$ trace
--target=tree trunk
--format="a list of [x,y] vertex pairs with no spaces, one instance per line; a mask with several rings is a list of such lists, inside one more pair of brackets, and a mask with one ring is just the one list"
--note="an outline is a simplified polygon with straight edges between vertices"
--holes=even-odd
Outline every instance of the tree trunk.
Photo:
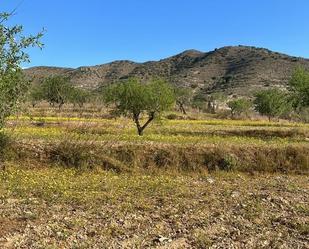
[[176,101],[176,103],[178,106],[180,111],[185,115],[187,114],[185,110],[184,105],[181,101]]
[[187,115],[186,111],[182,103],[180,107],[182,113],[185,115]]
[[137,113],[139,114],[133,114],[133,119],[136,125],[139,137],[140,136],[144,135],[143,134],[144,129],[149,125],[154,118],[155,113],[150,113],[149,116],[148,120],[146,122],[142,127],[139,120],[139,115],[141,114]]
[[59,110],[60,110],[64,103],[62,100],[59,104],[59,108],[58,106]]
[[143,129],[140,127],[136,128],[138,129],[138,135],[141,136],[143,135]]

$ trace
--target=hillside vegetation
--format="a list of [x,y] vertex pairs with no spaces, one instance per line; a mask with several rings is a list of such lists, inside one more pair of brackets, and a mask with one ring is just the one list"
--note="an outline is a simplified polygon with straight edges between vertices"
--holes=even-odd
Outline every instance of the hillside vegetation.
[[86,66],[75,69],[67,68],[43,67],[35,67],[24,70],[28,76],[38,82],[44,78],[53,75],[60,75],[68,77],[73,84],[80,87],[91,89],[127,78],[136,76],[146,80],[153,77],[160,77],[165,78],[173,84],[179,86],[191,88],[197,91],[201,90],[204,94],[219,91],[224,92],[228,95],[249,96],[261,88],[274,87],[285,87],[294,69],[298,66],[302,66],[309,69],[309,62],[307,59],[294,57],[261,48],[242,46],[236,47],[225,47],[206,53],[194,50],[189,50],[177,55],[158,61],[153,61],[142,63],[137,63],[129,61],[116,61],[111,63],[95,66]]

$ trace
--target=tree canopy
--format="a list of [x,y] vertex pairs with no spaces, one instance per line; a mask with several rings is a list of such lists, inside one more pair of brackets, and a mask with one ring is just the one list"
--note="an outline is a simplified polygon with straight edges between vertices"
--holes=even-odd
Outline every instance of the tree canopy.
[[8,21],[12,14],[13,13],[0,13],[0,128],[3,126],[5,118],[12,114],[16,109],[21,100],[25,95],[29,86],[29,83],[23,76],[21,64],[25,62],[29,62],[29,56],[25,51],[30,47],[41,47],[44,45],[39,41],[43,34],[42,32],[35,35],[27,36],[23,35],[23,26],[19,25],[9,26]]
[[62,105],[68,101],[72,92],[73,87],[69,82],[68,78],[61,76],[52,76],[43,80],[41,87],[43,95],[43,98],[50,103],[53,107],[56,103],[58,105],[59,109],[60,109]]
[[232,110],[231,111],[232,116],[238,115],[242,115],[240,114],[248,112],[252,104],[248,99],[243,98],[240,98],[232,100],[227,103],[228,107]]
[[[163,79],[154,79],[147,83],[143,83],[134,77],[123,82],[109,86],[104,92],[104,98],[106,103],[110,105],[112,104],[114,108],[114,113],[131,117],[135,123],[137,128],[138,134],[142,135],[144,130],[154,118],[159,118],[162,112],[167,110],[173,106],[175,99],[173,90]],[[141,124],[141,119],[144,114],[148,117],[144,124]]]
[[303,108],[309,107],[309,71],[308,71],[301,67],[298,67],[293,73],[291,78],[289,82],[289,85],[291,89],[292,93],[292,98],[294,107],[297,111]]
[[261,115],[265,115],[270,119],[275,117],[279,117],[281,115],[285,112],[286,112],[289,106],[288,101],[288,97],[289,97],[287,93],[281,90],[276,88],[272,88],[272,89],[263,90],[256,93],[254,103],[255,110],[259,112]]

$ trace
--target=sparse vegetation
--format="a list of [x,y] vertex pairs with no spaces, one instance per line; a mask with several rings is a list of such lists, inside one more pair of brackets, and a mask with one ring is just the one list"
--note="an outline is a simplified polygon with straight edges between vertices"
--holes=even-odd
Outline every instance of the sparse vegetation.
[[242,245],[247,248],[253,246],[262,247],[266,245],[306,248],[308,231],[308,176],[278,175],[259,174],[251,176],[237,173],[195,174],[177,174],[166,171],[145,174],[135,173],[125,173],[119,174],[100,170],[84,171],[73,169],[54,168],[22,169],[18,166],[10,165],[7,170],[0,172],[0,192],[2,204],[0,223],[0,238],[5,238],[0,241],[1,248],[16,246],[23,247],[33,246],[42,248],[55,247],[73,248],[77,247],[120,248],[164,247],[171,248],[206,248],[212,245],[221,248]]
[[[190,50],[162,60],[137,63],[126,60],[87,67],[67,68],[39,66],[22,70],[29,59],[28,53],[30,47],[41,47],[41,33],[24,37],[22,25],[11,26],[11,18],[22,2],[10,13],[0,13],[0,248],[48,248],[218,248],[309,248],[309,123],[309,61],[260,48],[241,46],[220,48],[208,53]],[[83,52],[75,55],[86,60],[85,55],[100,56],[95,47],[107,43],[112,46],[100,51],[106,52],[117,44],[127,45],[119,37],[129,41],[136,32],[119,32],[114,37],[108,29],[108,41],[101,37],[104,21],[117,20],[116,30],[144,22],[144,16],[159,16],[153,11],[162,10],[155,5],[145,8],[145,14],[129,19],[137,13],[131,3],[124,12],[119,4],[106,6],[109,12],[119,11],[116,18],[101,19],[92,26],[97,17],[89,18],[85,16],[76,22],[76,13],[101,14],[102,10],[89,12],[94,7],[75,4],[71,22],[77,24],[74,31],[66,26],[61,37],[50,37],[49,41],[59,41],[62,51],[67,52],[68,44],[73,48],[83,48],[78,42],[96,38]],[[71,18],[64,0],[57,24],[61,25],[62,18]],[[165,20],[164,14],[162,20],[151,22],[151,30],[161,29]],[[131,47],[137,48],[149,38],[149,30],[143,30],[147,37]],[[28,4],[36,14],[44,15],[44,11]],[[64,64],[73,60],[58,56],[59,63]],[[171,37],[161,37],[155,41],[169,41]],[[295,66],[299,66],[294,72],[288,83],[288,78]],[[52,5],[43,7],[53,14]],[[205,14],[204,7],[194,15]],[[31,18],[32,24],[36,15],[29,14]],[[95,4],[95,8],[102,9],[100,4]],[[237,9],[234,2],[231,10]],[[128,21],[128,25],[119,25]],[[68,52],[66,57],[74,54]]]
[[[61,110],[42,102],[28,109],[29,116],[10,117],[8,125],[4,130],[6,136],[3,141],[1,154],[3,158],[0,174],[0,195],[3,205],[0,218],[0,242],[0,247],[20,246],[27,247],[35,245],[45,248],[51,245],[55,247],[138,247],[203,248],[211,246],[223,247],[239,245],[240,238],[229,232],[237,230],[237,234],[247,233],[241,244],[247,246],[281,245],[302,246],[307,245],[304,239],[307,234],[306,218],[307,200],[306,192],[309,169],[308,124],[287,121],[271,122],[264,120],[244,120],[216,119],[217,115],[191,112],[186,115],[174,111],[163,114],[174,102],[174,91],[162,81],[143,83],[132,79],[103,90],[105,100],[120,117],[110,116],[105,108],[99,109],[95,103],[85,103],[77,109],[71,104],[64,104]],[[156,110],[161,122],[153,122],[142,135],[136,134],[136,123],[130,121],[137,109],[140,114],[138,122],[146,124],[150,118],[149,111]],[[283,233],[287,235],[279,240],[273,239]],[[265,234],[265,239],[261,240],[256,234]],[[273,229],[273,224],[281,224],[277,229]]]

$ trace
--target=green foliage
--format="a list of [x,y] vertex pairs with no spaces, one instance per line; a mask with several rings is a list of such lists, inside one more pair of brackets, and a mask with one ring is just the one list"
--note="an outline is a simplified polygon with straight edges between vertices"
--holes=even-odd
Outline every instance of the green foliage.
[[60,110],[61,106],[69,100],[73,89],[72,85],[70,84],[68,78],[61,76],[52,76],[45,79],[44,80],[41,85],[44,98],[47,101],[53,106],[57,104]]
[[31,103],[33,107],[39,102],[44,99],[44,94],[41,87],[39,86],[32,86],[32,87],[29,92],[29,100]]
[[200,91],[202,90],[199,90],[193,97],[191,103],[193,108],[198,108],[196,109],[203,110],[204,112],[205,108],[205,104],[207,100],[206,96]]
[[303,108],[300,113],[301,119],[303,122],[309,123],[309,107],[305,107],[307,108]]
[[294,107],[296,110],[300,110],[303,108],[309,107],[309,71],[308,71],[303,68],[299,67],[294,72],[289,82],[289,85],[291,89]]
[[[154,79],[146,84],[141,83],[138,79],[132,78],[122,83],[112,85],[104,91],[104,97],[106,104],[113,104],[115,108],[114,109],[114,113],[127,116],[132,117],[136,125],[139,135],[143,135],[143,130],[147,127],[150,122],[156,118],[159,118],[163,111],[165,111],[171,108],[175,101],[174,93],[172,88],[163,80],[159,79]],[[140,120],[143,114],[145,114],[149,117],[144,125],[140,125]]]
[[289,98],[288,94],[279,89],[275,88],[272,89],[262,90],[255,95],[254,106],[256,111],[260,113],[261,115],[265,115],[270,119],[276,117],[278,117],[287,112],[290,110],[290,106],[288,102]]
[[90,92],[89,92],[86,90],[78,88],[72,88],[70,92],[69,101],[75,105],[73,106],[77,105],[81,108],[83,107],[85,103],[87,103],[90,99]]
[[241,115],[243,113],[248,113],[249,110],[252,105],[252,103],[248,100],[244,98],[240,98],[238,99],[232,100],[227,103],[228,106],[231,110],[232,116],[237,115]]
[[175,97],[176,99],[176,103],[182,113],[186,115],[186,111],[185,106],[190,104],[192,97],[192,90],[188,88],[181,87],[178,87],[174,88]]
[[40,40],[43,34],[41,33],[34,36],[23,36],[23,28],[21,25],[17,25],[10,27],[7,23],[11,15],[8,13],[0,13],[0,128],[3,126],[5,118],[12,114],[16,109],[27,91],[29,84],[24,78],[22,72],[21,63],[25,62],[29,62],[29,57],[25,50],[30,47],[42,47]]

